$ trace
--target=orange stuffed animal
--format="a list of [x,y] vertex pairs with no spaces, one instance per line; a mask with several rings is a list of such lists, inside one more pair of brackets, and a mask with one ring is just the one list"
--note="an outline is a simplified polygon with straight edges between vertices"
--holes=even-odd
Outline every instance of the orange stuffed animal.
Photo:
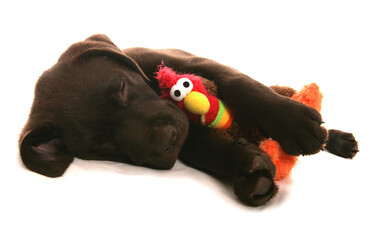
[[[234,112],[219,99],[217,98],[218,94],[216,85],[210,80],[191,74],[179,74],[164,65],[160,65],[157,72],[155,74],[161,90],[161,97],[173,102],[183,110],[192,123],[199,124],[216,129],[217,133],[231,136],[235,139],[244,138],[258,145],[270,158],[276,166],[277,172],[275,180],[280,180],[289,176],[291,171],[297,162],[297,157],[286,154],[282,149],[279,143],[271,139],[265,139],[254,125],[239,116],[235,116]],[[306,85],[299,93],[291,88],[287,87],[272,86],[271,89],[281,95],[286,96],[312,107],[318,111],[321,111],[322,95],[317,84]]]

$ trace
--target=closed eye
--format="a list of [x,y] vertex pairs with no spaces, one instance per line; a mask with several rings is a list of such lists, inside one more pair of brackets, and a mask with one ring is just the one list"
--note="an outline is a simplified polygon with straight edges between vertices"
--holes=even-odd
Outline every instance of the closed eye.
[[122,81],[121,84],[120,92],[122,100],[125,101],[127,97],[127,93],[126,82],[124,81]]

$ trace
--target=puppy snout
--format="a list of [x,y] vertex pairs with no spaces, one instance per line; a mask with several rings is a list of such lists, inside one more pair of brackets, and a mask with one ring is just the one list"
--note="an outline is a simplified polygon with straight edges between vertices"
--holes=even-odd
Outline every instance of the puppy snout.
[[177,139],[177,131],[175,127],[170,125],[161,125],[163,126],[159,126],[155,127],[151,138],[150,140],[151,142],[151,146],[153,146],[153,154],[162,154],[166,152],[170,152],[174,147],[175,143]]

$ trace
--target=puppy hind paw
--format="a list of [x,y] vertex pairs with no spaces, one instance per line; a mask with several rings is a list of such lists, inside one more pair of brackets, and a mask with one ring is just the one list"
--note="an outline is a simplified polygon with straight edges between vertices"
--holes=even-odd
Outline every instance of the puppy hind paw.
[[358,147],[358,143],[352,133],[349,133],[338,130],[329,130],[328,135],[328,140],[325,147],[324,148],[329,152],[340,157],[352,159],[359,151]]
[[234,192],[241,202],[249,206],[257,207],[265,204],[277,194],[278,188],[274,181],[276,174],[276,167],[269,157],[260,149],[256,145],[252,144],[245,140],[240,139],[235,145],[235,159],[236,165],[233,177],[233,184]]
[[275,196],[278,191],[278,188],[273,179],[271,175],[268,171],[257,171],[250,174],[242,174],[235,177],[234,182],[234,191],[239,200],[245,204],[249,206],[255,207],[263,205]]
[[278,191],[278,188],[274,181],[274,178],[276,174],[276,169],[274,165],[266,154],[262,153],[253,157],[252,161],[248,162],[245,167],[238,171],[234,178],[234,191],[239,200],[245,204],[249,206],[257,207],[263,205],[275,196]]

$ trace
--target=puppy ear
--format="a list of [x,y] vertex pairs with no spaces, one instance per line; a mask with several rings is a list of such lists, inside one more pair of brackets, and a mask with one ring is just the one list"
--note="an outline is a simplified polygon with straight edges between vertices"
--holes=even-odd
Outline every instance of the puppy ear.
[[129,67],[139,73],[146,82],[150,83],[150,80],[141,69],[139,65],[131,58],[120,51],[121,50],[118,51],[108,48],[103,47],[101,48],[94,47],[94,48],[89,49],[75,56],[76,57],[72,60],[77,60],[85,57],[106,56],[116,59],[124,63]]
[[59,137],[57,131],[53,127],[49,126],[42,126],[28,132],[24,134],[20,141],[20,152],[21,158],[25,166],[30,170],[49,177],[58,177],[62,175],[73,160],[74,158],[73,154],[69,151],[65,145]]
[[91,36],[84,41],[76,43],[70,46],[59,58],[58,62],[71,62],[82,59],[91,57],[100,56],[108,56],[119,60],[140,74],[147,83],[151,83],[149,79],[144,73],[136,62],[131,58],[123,53],[106,35],[102,34],[96,34]]
[[115,46],[115,45],[106,35],[102,34],[97,34],[93,35],[87,38],[85,41],[95,41],[108,43]]

